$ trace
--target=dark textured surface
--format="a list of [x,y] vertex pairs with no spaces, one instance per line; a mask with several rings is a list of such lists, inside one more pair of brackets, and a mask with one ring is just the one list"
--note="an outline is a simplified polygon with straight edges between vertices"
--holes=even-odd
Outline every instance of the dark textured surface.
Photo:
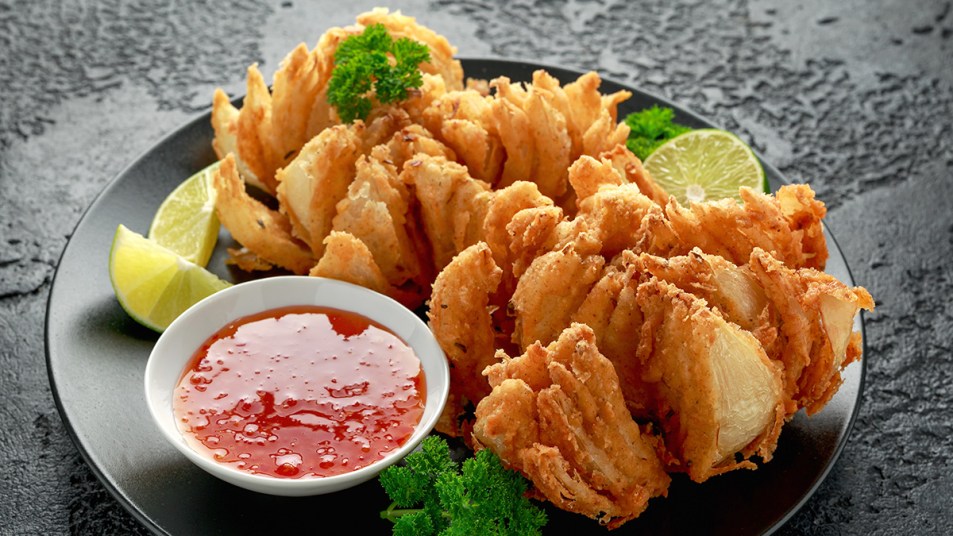
[[[831,209],[829,219],[858,283],[869,288],[879,305],[867,318],[867,382],[862,410],[844,454],[819,491],[780,533],[837,534],[953,533],[953,475],[948,468],[953,447],[953,342],[953,193],[948,184],[953,171],[953,17],[950,2],[863,2],[702,1],[673,3],[606,1],[535,2],[492,0],[475,4],[418,1],[390,3],[449,37],[463,56],[498,56],[589,69],[668,97],[741,134],[792,180],[811,183]],[[106,492],[79,457],[53,404],[44,363],[43,329],[46,300],[57,259],[76,221],[103,186],[146,148],[206,105],[216,84],[235,94],[242,89],[245,66],[258,60],[269,79],[282,55],[300,40],[312,45],[327,26],[349,23],[355,14],[379,2],[356,2],[345,11],[332,2],[231,2],[227,8],[209,3],[0,2],[0,408],[0,534],[133,534],[145,531]]]

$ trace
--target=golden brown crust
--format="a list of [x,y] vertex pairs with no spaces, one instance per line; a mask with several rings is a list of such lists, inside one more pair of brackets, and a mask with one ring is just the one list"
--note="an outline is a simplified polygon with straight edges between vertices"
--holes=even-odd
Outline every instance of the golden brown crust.
[[612,529],[639,515],[647,506],[650,498],[666,494],[670,480],[657,456],[653,442],[644,435],[626,410],[613,365],[597,350],[593,332],[585,325],[573,324],[547,347],[534,343],[519,357],[506,359],[486,369],[494,390],[477,405],[474,436],[481,446],[494,450],[506,464],[519,470],[532,481],[536,492],[563,509],[585,515]]
[[468,403],[475,405],[491,390],[481,373],[489,365],[496,362],[496,337],[491,316],[489,298],[499,285],[502,271],[494,262],[489,247],[480,241],[457,254],[435,280],[428,313],[429,325],[447,357],[450,366],[451,380],[451,394],[438,430],[453,436],[461,435],[460,423]]
[[306,274],[315,262],[310,250],[306,245],[293,236],[290,222],[284,215],[277,211],[272,210],[246,193],[244,184],[239,175],[234,156],[228,154],[212,177],[217,192],[216,203],[216,213],[223,226],[227,227],[235,239],[262,259],[274,265],[282,267],[298,274]]

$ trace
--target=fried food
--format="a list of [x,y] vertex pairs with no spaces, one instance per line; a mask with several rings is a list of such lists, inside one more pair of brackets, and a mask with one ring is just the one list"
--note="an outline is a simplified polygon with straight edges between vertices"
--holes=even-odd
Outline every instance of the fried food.
[[632,365],[640,369],[641,379],[655,391],[653,399],[647,404],[663,432],[666,448],[674,457],[670,470],[686,471],[695,482],[702,482],[715,475],[739,468],[757,468],[747,458],[756,453],[765,461],[770,461],[783,421],[782,384],[780,367],[770,361],[756,338],[710,309],[704,301],[658,279],[651,278],[638,285],[636,298],[644,318]]
[[495,355],[497,344],[491,313],[489,298],[499,285],[502,271],[494,262],[490,249],[485,243],[480,242],[465,249],[453,258],[435,280],[428,313],[429,324],[446,355],[450,366],[451,392],[443,414],[437,425],[438,431],[454,436],[462,436],[468,406],[472,407],[490,392],[490,387],[482,373],[485,368],[497,361]]
[[[643,513],[651,498],[666,495],[671,473],[684,473],[695,482],[770,461],[784,423],[801,409],[810,415],[822,410],[841,385],[844,368],[861,357],[861,336],[852,329],[858,312],[875,307],[869,292],[822,273],[828,255],[822,222],[827,210],[807,185],[787,185],[770,195],[742,188],[742,202],[715,200],[683,206],[659,186],[625,144],[630,129],[618,119],[618,106],[632,95],[627,90],[603,95],[600,77],[592,71],[564,84],[542,69],[525,82],[503,77],[465,80],[455,49],[448,40],[400,13],[379,9],[358,15],[355,25],[327,30],[312,50],[300,44],[281,62],[270,91],[256,65],[248,68],[247,93],[240,109],[217,89],[212,106],[213,148],[223,162],[215,176],[216,214],[242,247],[230,249],[229,263],[248,272],[282,268],[296,273],[344,280],[385,294],[425,315],[450,364],[450,396],[435,430],[462,439],[469,447],[490,449],[532,481],[536,497],[614,529]],[[344,124],[326,98],[336,50],[343,40],[378,22],[392,35],[427,44],[432,60],[420,66],[422,84],[400,101],[384,105],[372,98],[366,119]]]
[[419,280],[423,272],[420,258],[415,245],[407,231],[410,195],[403,183],[399,180],[396,167],[372,155],[360,157],[356,163],[355,178],[348,188],[347,194],[336,206],[336,214],[331,222],[333,230],[346,232],[363,242],[371,253],[377,265],[389,283],[397,287],[412,279]]
[[784,264],[796,268],[806,267],[823,270],[828,254],[821,221],[826,213],[825,205],[814,198],[814,194],[808,185],[784,185],[774,197],[742,187],[740,193],[744,202],[740,205],[731,199],[698,203],[684,208],[672,199],[665,207],[664,217],[652,219],[643,229],[644,241],[640,246],[641,251],[667,257],[684,255],[696,247],[707,253],[721,256],[737,264],[744,264],[753,250],[759,248],[770,253]]
[[447,39],[428,28],[417,23],[414,17],[402,15],[400,11],[391,12],[387,9],[379,7],[358,15],[356,19],[361,28],[376,24],[384,24],[391,36],[397,39],[404,37],[426,44],[430,48],[431,61],[420,64],[420,69],[425,73],[440,76],[451,90],[463,89],[463,70],[459,60],[455,59],[457,48],[451,45]]
[[293,236],[291,223],[282,213],[271,209],[249,195],[238,173],[236,161],[233,155],[227,155],[213,175],[215,188],[217,192],[216,205],[216,213],[220,221],[231,233],[233,237],[261,259],[275,266],[281,267],[298,274],[306,274],[314,264],[314,258],[308,246]]
[[473,89],[449,92],[435,99],[421,113],[421,123],[448,146],[454,150],[473,177],[493,185],[498,180],[505,155],[504,149],[492,119],[492,99]]
[[[622,262],[602,269],[601,256],[582,257],[570,247],[540,256],[523,276],[511,301],[516,317],[515,338],[525,350],[534,343],[547,344],[572,323],[586,323],[623,382],[620,388],[631,414],[657,423],[664,432],[665,444],[673,459],[671,470],[686,470],[696,482],[722,472],[755,465],[747,461],[735,462],[735,453],[746,459],[755,453],[769,460],[785,414],[782,396],[781,365],[772,364],[758,339],[709,308],[706,302],[646,273],[635,262]],[[560,288],[558,299],[544,289]]]
[[697,248],[687,255],[666,259],[643,254],[635,261],[643,270],[703,299],[723,314],[725,318],[755,335],[771,359],[784,365],[784,397],[787,419],[803,407],[811,415],[823,407],[841,384],[841,370],[861,354],[859,334],[853,334],[853,319],[860,308],[871,310],[874,305],[869,293],[861,287],[850,288],[827,274],[809,268],[791,269],[764,251],[756,248],[745,265],[737,266],[721,257],[704,254]]
[[331,230],[337,204],[346,196],[348,187],[355,176],[355,164],[361,153],[361,132],[365,127],[360,121],[350,126],[340,125],[327,128],[306,144],[296,158],[278,172],[277,200],[291,222],[295,236],[309,245],[315,257],[320,258],[324,251],[324,240]]
[[512,339],[523,349],[536,342],[547,344],[554,340],[570,322],[571,317],[589,293],[591,287],[601,278],[604,259],[599,255],[581,255],[571,243],[561,249],[543,254],[536,258],[520,278],[510,303],[515,319],[515,331]]
[[430,243],[435,267],[439,270],[446,266],[457,253],[483,239],[483,223],[491,195],[490,187],[487,183],[471,178],[466,167],[442,157],[419,154],[405,163],[400,179],[412,188],[418,202],[422,226]]
[[319,261],[310,271],[309,275],[334,279],[365,287],[383,294],[388,294],[390,289],[386,278],[367,247],[363,242],[348,233],[339,231],[332,231],[324,240],[324,254]]
[[459,61],[453,58],[457,50],[444,37],[417,23],[415,19],[383,8],[376,8],[358,16],[356,24],[343,28],[332,28],[323,34],[316,46],[310,52],[305,44],[299,44],[284,58],[275,74],[271,92],[256,64],[250,66],[247,75],[246,93],[241,110],[236,109],[222,90],[217,89],[214,96],[211,121],[215,132],[213,146],[220,160],[228,154],[234,154],[243,180],[275,195],[278,182],[275,173],[287,164],[310,139],[327,128],[339,123],[337,115],[327,101],[327,87],[334,65],[334,55],[341,41],[351,35],[361,33],[368,25],[383,24],[394,38],[406,37],[428,45],[432,61],[421,64],[421,70],[440,82],[431,81],[430,86],[459,90],[463,89],[463,72]]
[[536,493],[563,509],[588,516],[610,529],[617,528],[646,509],[650,498],[666,495],[670,481],[655,451],[655,439],[641,431],[626,409],[613,365],[598,351],[592,330],[583,324],[572,324],[548,347],[535,342],[520,356],[513,358],[501,354],[503,361],[487,368],[485,372],[494,389],[477,405],[474,435],[479,444],[494,451],[506,464],[517,469],[532,481]]

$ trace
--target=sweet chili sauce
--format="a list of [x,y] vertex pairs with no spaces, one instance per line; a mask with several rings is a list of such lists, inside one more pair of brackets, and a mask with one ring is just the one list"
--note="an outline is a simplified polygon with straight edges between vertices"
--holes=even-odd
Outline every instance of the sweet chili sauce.
[[355,313],[314,306],[294,306],[270,310],[236,320],[215,333],[196,352],[175,390],[173,406],[179,428],[192,447],[217,461],[243,471],[283,478],[322,477],[346,473],[373,463],[406,442],[423,414],[425,393],[424,378],[419,359],[407,344],[388,330]]

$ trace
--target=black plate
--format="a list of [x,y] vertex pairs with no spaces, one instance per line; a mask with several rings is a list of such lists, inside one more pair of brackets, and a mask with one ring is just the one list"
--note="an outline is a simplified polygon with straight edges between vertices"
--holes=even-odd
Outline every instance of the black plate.
[[[136,160],[104,190],[79,222],[60,260],[49,298],[46,331],[48,371],[57,405],[79,451],[109,491],[145,525],[160,535],[311,532],[346,514],[344,522],[354,534],[389,533],[389,525],[376,514],[389,503],[376,481],[336,494],[307,498],[283,498],[257,494],[227,484],[198,469],[166,442],[151,421],[144,398],[143,375],[146,361],[157,336],[130,319],[118,305],[109,281],[107,261],[112,237],[119,223],[144,234],[158,205],[181,181],[213,161],[209,114],[202,115],[174,132]],[[858,408],[863,382],[863,362],[847,367],[843,387],[821,413],[809,419],[800,413],[784,427],[774,460],[755,471],[735,471],[698,485],[676,476],[667,498],[652,499],[648,511],[613,534],[767,534],[783,524],[811,495],[830,470],[845,443]],[[464,70],[470,77],[489,78],[504,75],[514,80],[528,80],[535,69],[544,68],[564,82],[573,81],[580,73],[558,68],[497,60],[463,60]],[[620,116],[656,104],[675,108],[678,121],[696,127],[712,126],[708,121],[667,101],[628,87],[634,96],[620,106]],[[549,532],[571,530],[579,534],[603,534],[605,530],[586,518],[550,508]],[[827,271],[847,284],[854,284],[840,249],[828,233],[830,252]],[[224,269],[221,245],[208,266],[220,275],[234,280],[239,276]],[[778,171],[766,163],[764,168],[774,189],[785,182]],[[608,94],[624,87],[605,80],[601,89]],[[855,329],[863,329],[859,315]]]

